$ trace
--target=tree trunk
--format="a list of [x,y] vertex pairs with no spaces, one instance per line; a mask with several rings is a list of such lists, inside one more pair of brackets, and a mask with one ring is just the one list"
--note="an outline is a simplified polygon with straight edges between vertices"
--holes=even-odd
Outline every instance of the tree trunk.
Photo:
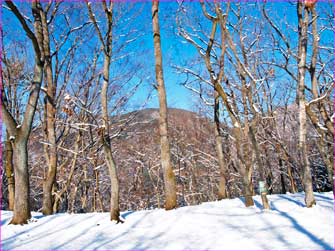
[[109,126],[108,105],[107,98],[109,75],[110,59],[110,55],[105,55],[104,64],[104,79],[102,88],[101,93],[102,117],[103,117],[104,129],[102,130],[101,137],[105,158],[107,165],[109,173],[111,184],[111,189],[110,212],[110,219],[118,222],[116,223],[123,222],[120,218],[119,201],[119,182],[117,177],[117,173],[116,166],[112,153],[111,149],[111,145],[109,135]]
[[243,170],[245,171],[241,172],[242,174],[244,190],[245,204],[246,207],[253,206],[254,206],[254,202],[252,197],[253,195],[253,187],[250,172],[250,170]]
[[101,96],[102,114],[104,127],[101,133],[101,139],[103,147],[105,158],[107,165],[109,173],[111,183],[111,187],[110,212],[110,217],[111,221],[115,220],[117,223],[124,222],[120,219],[119,198],[119,183],[118,179],[116,165],[112,153],[111,148],[111,144],[109,134],[109,125],[108,106],[107,97],[109,77],[110,57],[109,55],[105,55],[104,62],[104,77],[103,84],[101,92]]
[[43,183],[43,204],[42,211],[44,215],[49,215],[53,213],[53,200],[52,190],[56,180],[57,164],[57,157],[56,134],[55,122],[56,118],[56,106],[55,102],[56,88],[55,84],[53,80],[52,65],[52,61],[50,53],[50,49],[49,32],[46,17],[46,13],[43,11],[41,11],[41,20],[44,40],[43,44],[43,48],[45,60],[44,70],[45,74],[45,82],[47,91],[46,96],[44,100],[45,104],[45,115],[46,133],[46,138],[48,145],[46,148],[46,152],[48,163],[48,170],[47,175]]
[[297,2],[299,26],[298,25],[299,35],[299,47],[298,54],[299,58],[298,63],[298,88],[297,93],[299,112],[299,143],[298,147],[300,155],[300,161],[302,166],[303,172],[303,179],[305,194],[305,202],[307,207],[312,207],[315,203],[313,191],[312,179],[309,160],[308,159],[308,154],[306,140],[307,136],[306,115],[305,83],[306,60],[307,46],[308,41],[307,32],[309,19],[308,12],[306,8],[304,10],[304,15],[302,14],[303,10],[303,2]]
[[13,151],[15,158],[14,157],[15,179],[15,195],[14,212],[12,220],[11,219],[10,224],[27,224],[29,219],[31,218],[29,198],[29,182],[28,163],[27,140],[23,140],[21,141],[16,141],[13,147]]
[[[99,212],[104,212],[104,208],[103,205],[100,191],[99,186],[100,186],[99,177],[99,170],[94,170],[95,178],[95,197],[96,211]],[[99,210],[98,208],[99,205]]]
[[15,195],[14,191],[15,187],[13,165],[13,152],[12,143],[8,140],[6,140],[5,145],[5,150],[4,161],[5,171],[7,179],[8,185],[8,210],[13,210],[14,208],[14,195]]
[[152,12],[153,34],[154,43],[155,59],[155,66],[157,86],[159,98],[159,109],[160,113],[159,122],[160,142],[161,152],[161,163],[163,170],[163,174],[164,180],[166,201],[165,202],[165,209],[169,210],[177,207],[176,184],[175,177],[172,166],[171,162],[169,141],[168,138],[167,106],[165,86],[164,83],[163,74],[162,57],[160,36],[160,32],[158,16],[158,9],[159,1],[152,1]]
[[215,95],[214,116],[214,125],[215,145],[219,166],[220,173],[220,177],[218,194],[218,198],[219,200],[228,198],[227,197],[226,184],[226,176],[225,178],[226,172],[226,166],[223,153],[222,140],[221,134],[220,131],[220,122],[219,115],[220,117],[219,110],[219,96],[217,92],[215,90]]
[[[260,151],[258,145],[253,127],[253,125],[250,125],[249,128],[249,134],[248,134],[252,143],[253,149],[255,153],[257,165],[258,165],[261,181],[263,181],[265,185],[266,184],[265,175],[265,170],[261,157]],[[264,209],[270,209],[270,208],[267,197],[267,192],[265,191],[261,192],[260,192]]]
[[[237,163],[238,170],[242,177],[243,189],[243,194],[245,198],[245,206],[247,207],[255,205],[252,198],[253,194],[252,173],[252,164],[250,156],[250,152],[248,144],[248,140],[246,139],[242,141],[242,138],[246,138],[247,136],[248,135],[244,135],[243,131],[240,127],[241,124],[239,122],[239,126],[235,126],[233,129],[233,134],[235,138],[235,144],[237,155]],[[238,125],[237,124],[237,120],[236,119],[234,124]]]
[[104,143],[103,142],[103,147],[105,156],[105,160],[106,160],[109,172],[111,183],[111,190],[110,211],[110,218],[113,222],[114,219],[118,223],[123,221],[120,219],[119,198],[119,182],[117,176],[116,165],[114,160],[112,154],[108,139],[103,139]]
[[104,37],[102,37],[101,32],[94,15],[92,11],[91,5],[87,2],[87,6],[89,13],[90,18],[94,25],[101,43],[103,47],[104,55],[103,78],[103,82],[101,92],[101,104],[102,112],[103,126],[99,128],[99,135],[101,140],[106,161],[109,173],[111,184],[110,216],[112,221],[114,220],[118,223],[123,222],[120,218],[119,201],[119,182],[118,178],[116,165],[113,156],[111,148],[111,144],[109,134],[108,95],[108,91],[110,70],[110,65],[112,53],[113,31],[113,10],[114,2],[110,0],[109,7],[107,7],[106,1],[103,1],[104,11],[106,16],[107,26],[107,31]]
[[298,189],[297,189],[293,175],[293,170],[291,166],[290,167],[290,163],[288,163],[287,167],[287,171],[290,182],[290,192],[293,193],[297,193],[298,191]]
[[243,142],[241,140],[239,144],[243,143],[241,147],[243,152],[240,153],[241,159],[244,163],[240,164],[242,168],[241,173],[243,177],[244,190],[245,202],[246,207],[253,206],[254,204],[252,197],[254,193],[253,185],[252,180],[252,151],[250,150],[250,146],[248,138],[248,131],[246,127],[249,125],[245,125],[244,131],[240,130],[239,130],[243,138]]
[[273,192],[273,183],[274,177],[272,171],[272,165],[270,160],[270,156],[271,156],[267,148],[268,147],[264,147],[265,154],[266,158],[265,156],[266,165],[268,166],[267,172],[268,170],[267,174],[263,174],[266,175],[266,182],[269,194],[272,194]]
[[280,174],[281,188],[281,192],[282,194],[286,194],[287,189],[286,191],[286,189],[285,180],[283,172],[284,170],[283,165],[283,161],[279,156],[279,166]]

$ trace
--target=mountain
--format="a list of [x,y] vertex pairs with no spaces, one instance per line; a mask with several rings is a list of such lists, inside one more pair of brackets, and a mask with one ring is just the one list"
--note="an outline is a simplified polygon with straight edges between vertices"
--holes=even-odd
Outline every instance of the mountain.
[[[112,117],[110,131],[113,154],[117,165],[118,175],[120,182],[120,210],[138,210],[154,208],[162,208],[164,204],[164,187],[160,160],[159,109],[145,109],[121,115]],[[57,182],[54,191],[55,197],[60,199],[58,212],[94,212],[108,211],[110,196],[110,181],[101,146],[98,127],[91,121],[91,126],[85,125],[75,118],[66,123],[62,123],[70,127],[69,131],[58,129],[58,135],[63,134],[59,141]],[[217,193],[220,174],[216,156],[213,124],[210,119],[193,112],[179,109],[168,109],[168,115],[171,158],[176,178],[178,206],[196,205],[202,202],[213,201],[217,199]],[[290,180],[287,176],[287,168],[291,166],[291,171],[298,190],[302,189],[299,165],[296,158],[297,154],[296,144],[297,140],[297,120],[295,111],[282,111],[277,108],[277,129],[272,131],[269,119],[264,119],[259,127],[270,128],[270,136],[265,136],[273,141],[265,140],[261,145],[263,159],[267,168],[266,171],[271,178],[270,185],[272,193],[280,193],[284,191],[283,186],[290,188]],[[47,171],[47,166],[44,153],[46,145],[43,138],[41,127],[34,130],[30,139],[29,148],[29,155],[31,198],[31,205],[33,210],[37,211],[41,209],[43,192],[43,178]],[[231,198],[242,196],[243,186],[241,176],[237,170],[234,155],[234,139],[229,134],[230,128],[226,126],[223,138],[223,148],[226,164],[227,189]],[[318,154],[313,154],[311,160],[313,178],[316,191],[323,191],[329,188],[326,171]],[[280,159],[281,153],[277,151],[272,142],[276,142],[271,137],[277,137],[282,134],[281,140],[287,148],[290,160]],[[258,170],[256,166],[252,178],[254,183],[255,193],[259,177]],[[6,182],[3,182],[3,208],[6,208]],[[311,143],[310,151],[315,152],[315,147]],[[262,128],[257,133],[263,133]],[[258,135],[261,140],[263,135]]]
[[[116,161],[120,183],[120,206],[122,210],[133,210],[164,207],[163,179],[160,164],[160,140],[158,124],[159,109],[143,109],[111,118],[111,128],[113,155]],[[109,207],[110,187],[109,175],[105,163],[97,127],[85,127],[80,131],[82,136],[79,142],[79,148],[77,156],[75,148],[78,134],[79,122],[74,120],[71,125],[68,133],[59,130],[59,134],[64,133],[64,137],[59,140],[64,142],[59,146],[57,184],[54,188],[54,193],[61,197],[59,211],[81,212],[100,211],[107,211]],[[173,108],[168,110],[168,116],[171,152],[171,156],[177,181],[178,195],[178,205],[190,205],[215,199],[219,173],[215,155],[214,141],[212,124],[210,120],[193,112]],[[33,210],[40,210],[42,203],[42,184],[43,178],[47,171],[47,167],[44,153],[46,145],[43,138],[41,128],[35,128],[29,141],[29,158],[31,190],[31,205]],[[4,198],[4,208],[6,208],[6,199]]]

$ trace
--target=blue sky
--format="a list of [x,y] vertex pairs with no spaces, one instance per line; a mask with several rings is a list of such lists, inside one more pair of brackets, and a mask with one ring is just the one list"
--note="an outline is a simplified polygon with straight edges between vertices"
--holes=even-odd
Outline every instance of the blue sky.
[[[178,7],[177,2],[161,2],[160,7],[159,17],[160,19],[161,35],[164,69],[164,75],[167,93],[168,106],[190,110],[196,110],[196,103],[199,101],[197,97],[184,87],[179,84],[185,80],[185,75],[177,74],[172,65],[193,65],[198,57],[196,50],[191,46],[183,42],[183,39],[176,35],[175,12]],[[137,42],[129,45],[126,49],[132,50],[136,52],[135,56],[129,60],[138,61],[141,67],[139,75],[134,77],[133,84],[137,83],[141,79],[144,81],[141,87],[129,102],[129,109],[135,109],[141,106],[152,89],[152,85],[155,81],[154,70],[153,45],[151,19],[151,2],[136,3],[133,7],[127,6],[128,10],[128,14],[136,16],[135,20],[131,21],[131,27],[143,33]],[[284,31],[294,45],[297,41],[296,34],[292,30],[297,28],[296,17],[296,6],[287,2],[269,2],[267,8],[274,21],[280,26],[282,25]],[[11,45],[11,39],[20,40],[29,47],[30,43],[23,34],[22,29],[17,21],[9,11],[3,9],[3,30],[10,36],[6,36],[4,42],[6,48]],[[249,6],[245,9],[245,13],[253,15],[253,21],[249,22],[251,27],[261,15],[258,9],[259,4],[252,2],[245,2],[244,4]],[[209,24],[202,15],[198,1],[191,3],[187,3],[187,8],[191,8],[194,13],[199,13],[195,19],[203,23],[205,29],[209,29]],[[89,41],[82,44],[84,48],[81,53],[90,53],[90,49],[96,46],[97,42],[93,27],[88,30],[91,37]],[[333,31],[324,31],[321,36],[321,43],[330,44],[334,43]],[[112,65],[111,73],[116,75],[121,71],[118,67],[128,69],[129,63],[122,62]],[[114,41],[116,47],[129,37],[118,37],[124,30],[115,26],[115,34],[118,39]],[[16,4],[27,16],[31,16],[27,3],[21,2]],[[153,96],[146,107],[158,107],[158,99],[154,90]],[[321,15],[324,15],[320,12],[328,9],[330,5],[321,2],[317,4]],[[85,7],[77,13],[81,13],[81,20],[88,20]],[[291,25],[290,30],[285,30],[285,20]],[[65,19],[60,19],[58,28],[62,28],[62,23]],[[87,55],[87,62],[93,56]],[[66,8],[67,5],[76,3],[63,3]],[[138,35],[135,31],[130,37]],[[136,11],[140,11],[138,16],[135,15]],[[204,67],[199,64],[199,69]],[[124,18],[128,16],[120,14]],[[68,48],[65,45],[64,50]]]

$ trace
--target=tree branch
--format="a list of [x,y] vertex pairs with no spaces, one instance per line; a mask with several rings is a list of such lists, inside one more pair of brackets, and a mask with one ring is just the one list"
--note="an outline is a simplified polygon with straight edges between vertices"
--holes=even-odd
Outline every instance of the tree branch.
[[28,37],[29,37],[33,44],[34,49],[37,56],[36,55],[37,60],[41,61],[41,54],[37,39],[36,37],[27,24],[24,18],[13,2],[11,0],[7,0],[5,1],[7,5],[11,10],[17,18],[21,24]]

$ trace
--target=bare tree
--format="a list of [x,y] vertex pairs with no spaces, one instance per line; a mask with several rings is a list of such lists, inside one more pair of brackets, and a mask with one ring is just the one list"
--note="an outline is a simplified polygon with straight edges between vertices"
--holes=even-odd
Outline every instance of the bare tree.
[[[330,99],[334,84],[333,77],[325,72],[326,63],[321,61],[319,43],[320,38],[318,26],[318,14],[315,6],[317,1],[313,0],[314,1],[305,1],[305,6],[307,7],[308,13],[311,13],[312,37],[312,53],[309,67],[307,69],[311,79],[312,84],[311,89],[313,100],[312,100],[306,104],[306,112],[315,129],[319,135],[319,140],[317,140],[319,151],[327,168],[328,174],[328,179],[333,188],[333,179],[334,173],[333,168],[334,164],[333,147],[326,147],[327,141],[331,142],[334,137],[334,128],[331,119],[331,107],[329,110],[329,103],[332,103]],[[320,80],[321,75],[329,75],[326,77],[324,76],[324,81]],[[322,69],[318,69],[318,64],[322,65]],[[319,29],[321,30],[328,28],[324,26]]]
[[[47,17],[47,12],[41,8],[41,19],[43,30],[44,41],[42,49],[45,57],[44,71],[45,83],[46,87],[45,108],[44,115],[45,113],[45,132],[48,143],[46,147],[46,153],[48,164],[48,171],[43,184],[43,206],[42,211],[44,215],[49,215],[53,213],[53,204],[52,189],[55,182],[57,169],[57,155],[56,132],[56,127],[55,123],[56,117],[56,108],[55,99],[57,86],[55,85],[53,76],[52,59],[50,48],[50,38]],[[57,9],[60,3],[59,1],[56,5],[55,9]],[[46,9],[50,9],[51,2],[50,2]]]
[[111,0],[107,7],[106,1],[103,1],[102,4],[106,18],[107,26],[107,30],[104,36],[102,34],[95,17],[92,11],[91,3],[87,2],[87,6],[89,13],[90,18],[96,30],[99,39],[103,48],[104,57],[103,76],[103,84],[101,90],[101,103],[103,124],[100,128],[100,132],[99,132],[105,156],[105,159],[108,167],[111,183],[110,217],[113,222],[114,219],[117,223],[124,222],[120,219],[119,198],[119,182],[117,174],[117,169],[115,161],[113,157],[111,146],[111,141],[109,133],[110,127],[109,123],[108,100],[108,95],[107,97],[110,75],[110,70],[112,51],[113,29],[113,8],[114,4]]
[[[76,27],[71,27],[68,21],[65,31],[60,35],[57,34],[59,30],[53,30],[54,23],[57,21],[57,17],[62,15],[58,14],[62,2],[57,2],[53,5],[50,1],[41,12],[41,17],[43,28],[44,41],[43,45],[43,49],[45,57],[44,74],[45,78],[44,117],[44,128],[46,144],[44,144],[46,158],[48,165],[48,170],[43,185],[43,206],[42,210],[43,214],[48,215],[53,213],[53,205],[54,199],[52,194],[56,179],[58,160],[57,143],[60,137],[57,137],[57,130],[56,126],[59,103],[61,100],[59,96],[63,92],[57,92],[59,88],[59,81],[62,74],[66,76],[67,72],[63,73],[65,67],[63,66],[67,63],[67,68],[69,68],[69,63],[74,64],[73,59],[74,52],[79,45],[75,44],[81,42],[78,38],[71,42],[69,42],[72,34],[81,30],[91,22],[84,22]],[[70,21],[70,13],[65,9],[62,14],[66,19]],[[60,53],[66,42],[70,45],[65,53]],[[61,88],[64,90],[66,87],[66,82],[65,80]],[[49,26],[53,28],[50,32]],[[54,48],[50,48],[53,44]]]
[[28,26],[25,19],[21,13],[17,8],[12,1],[6,1],[6,4],[16,17],[20,23],[27,36],[32,42],[35,55],[34,77],[30,89],[30,94],[27,103],[22,123],[15,120],[13,115],[10,112],[7,107],[6,95],[2,95],[2,99],[3,103],[2,108],[3,118],[7,129],[9,133],[9,137],[13,146],[15,182],[15,193],[14,214],[10,224],[27,224],[27,222],[31,217],[29,201],[29,184],[28,161],[28,157],[27,144],[30,134],[41,86],[43,75],[44,55],[41,49],[43,42],[43,33],[41,17],[41,5],[39,1],[32,2],[32,7],[31,7],[34,18],[34,33]]
[[[217,3],[213,6],[215,17],[207,11],[204,3],[200,2],[204,16],[211,22],[211,31],[205,41],[198,34],[194,40],[185,29],[181,27],[179,32],[182,37],[196,48],[199,54],[204,61],[210,80],[207,80],[199,74],[189,69],[184,69],[183,72],[199,79],[199,80],[212,86],[221,98],[234,128],[232,130],[238,160],[236,163],[239,170],[243,178],[243,182],[245,201],[246,206],[251,206],[254,204],[252,199],[253,191],[253,187],[251,178],[252,170],[252,162],[250,158],[251,151],[248,142],[248,134],[249,128],[248,124],[244,125],[238,113],[236,102],[236,100],[231,100],[227,92],[221,84],[224,83],[230,83],[225,74],[225,69],[224,65],[226,53],[226,42],[232,50],[236,50],[229,34],[226,29],[226,24],[230,7],[229,2],[227,5],[225,14]],[[216,38],[217,26],[220,30],[220,36],[217,43]],[[219,47],[220,55],[217,55],[214,46]],[[204,47],[199,43],[205,43],[205,47]],[[215,59],[215,64],[213,63],[211,59]],[[240,61],[237,61],[240,63],[239,67],[242,67]],[[248,98],[245,94],[243,98]]]
[[[333,26],[325,21],[329,16],[328,12],[321,13],[322,8],[328,8],[328,3],[324,2],[319,4],[314,0],[310,1],[302,1],[297,4],[298,28],[297,36],[299,40],[297,46],[288,39],[289,36],[286,30],[281,27],[280,24],[271,18],[263,5],[263,14],[269,25],[278,36],[278,39],[273,39],[278,48],[281,58],[277,58],[276,62],[270,62],[268,63],[286,72],[288,77],[295,83],[297,92],[296,99],[299,108],[299,112],[298,145],[299,153],[296,161],[301,170],[301,174],[305,189],[310,190],[306,195],[311,193],[313,189],[312,178],[311,172],[315,172],[315,167],[310,165],[314,158],[310,157],[311,149],[317,148],[319,153],[328,172],[328,179],[330,184],[332,184],[333,168],[333,154],[329,153],[333,151],[333,145],[332,140],[334,133],[331,120],[333,110],[331,94],[333,90],[333,75],[328,72],[334,63],[330,56],[334,53],[326,39],[321,39],[321,35]],[[293,160],[297,155],[288,152],[284,145],[280,144],[285,158]],[[313,199],[309,194],[309,198],[306,197],[306,205],[312,203],[313,205]],[[294,32],[287,21],[284,24],[289,32]],[[292,168],[288,173],[291,178]],[[306,70],[309,74],[310,79],[306,74]],[[321,11],[317,15],[317,9]],[[321,23],[321,27],[318,27],[318,23]],[[315,173],[314,178],[318,178]],[[314,143],[310,142],[312,138]]]
[[[1,72],[2,88],[4,89],[6,96],[6,106],[15,119],[15,120],[19,120],[21,102],[20,104],[19,100],[19,96],[24,94],[19,91],[19,81],[26,78],[25,71],[25,60],[19,57],[20,54],[26,54],[21,50],[18,51],[15,49],[9,54],[13,55],[8,58],[7,55],[9,48],[5,48],[3,41],[2,42],[2,56],[1,61],[3,65],[1,67]],[[6,129],[5,139],[3,159],[3,164],[7,181],[8,197],[8,209],[13,211],[14,207],[15,182],[14,180],[13,153],[13,148],[8,131]],[[1,29],[1,35],[2,41],[4,38],[4,33]],[[15,48],[19,48],[19,44],[12,43]]]
[[215,144],[218,160],[220,171],[220,178],[218,192],[218,198],[220,199],[224,199],[228,197],[226,186],[227,185],[226,178],[227,164],[226,166],[224,155],[222,143],[223,141],[221,130],[220,119],[220,101],[218,93],[214,90],[215,95],[214,100],[215,98],[214,111],[214,121],[215,125],[214,126]]
[[305,85],[306,65],[307,49],[308,39],[307,34],[308,30],[309,18],[308,7],[304,5],[300,0],[297,4],[298,26],[299,37],[298,56],[298,84],[297,93],[299,112],[299,150],[301,162],[303,170],[303,178],[305,194],[305,202],[307,207],[312,207],[315,203],[315,199],[313,193],[313,188],[312,179],[309,160],[308,157],[307,146],[306,142],[307,126],[306,102],[305,93]]
[[155,69],[156,73],[157,89],[159,97],[159,107],[160,111],[159,122],[160,142],[161,152],[161,163],[163,171],[164,182],[165,190],[165,209],[169,210],[177,207],[176,184],[175,177],[171,161],[168,129],[167,114],[167,108],[166,93],[163,74],[163,66],[162,59],[161,44],[159,22],[158,14],[159,8],[159,1],[152,1],[152,13],[153,35],[155,55]]

